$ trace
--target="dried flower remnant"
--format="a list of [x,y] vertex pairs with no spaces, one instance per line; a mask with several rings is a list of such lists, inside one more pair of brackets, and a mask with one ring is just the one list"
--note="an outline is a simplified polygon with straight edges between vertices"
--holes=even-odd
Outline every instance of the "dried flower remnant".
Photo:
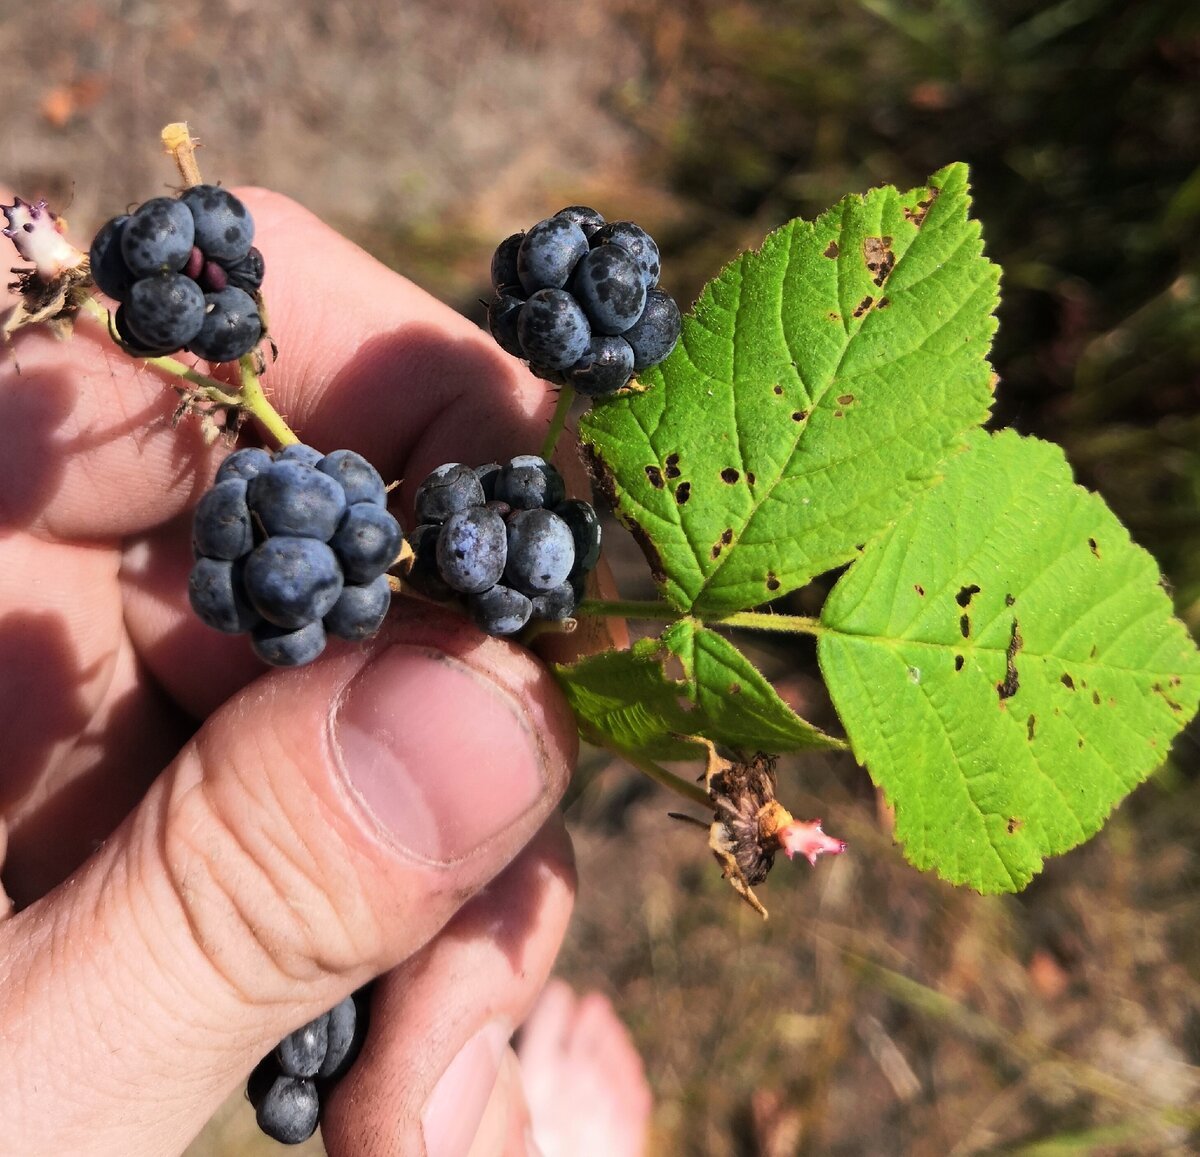
[[31,203],[15,196],[13,204],[0,206],[8,224],[0,231],[12,241],[20,258],[32,264],[30,269],[14,269],[18,279],[10,286],[21,294],[21,299],[4,317],[0,332],[7,343],[19,328],[45,322],[55,335],[61,337],[69,335],[75,314],[91,286],[87,256],[68,241],[65,235],[65,222],[42,200]]
[[797,821],[775,797],[777,757],[760,752],[747,759],[728,759],[720,755],[711,743],[702,739],[709,752],[704,781],[715,810],[715,818],[709,829],[709,845],[733,889],[764,918],[769,915],[751,888],[765,881],[780,850],[790,859],[799,853],[814,865],[821,854],[839,854],[847,848],[845,842],[823,833],[820,820]]

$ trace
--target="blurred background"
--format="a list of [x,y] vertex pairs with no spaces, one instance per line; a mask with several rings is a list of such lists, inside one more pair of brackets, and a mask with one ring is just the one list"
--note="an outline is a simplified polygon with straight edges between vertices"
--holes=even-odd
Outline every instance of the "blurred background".
[[[1185,621],[1200,629],[1200,6],[1180,0],[918,0],[576,0],[420,0],[332,4],[301,0],[56,0],[51,7],[0,0],[0,170],[24,197],[45,196],[69,217],[78,240],[124,206],[164,191],[176,175],[157,145],[162,124],[186,118],[204,145],[199,161],[209,179],[266,184],[292,195],[396,268],[479,321],[491,250],[502,237],[571,202],[640,221],[662,242],[666,286],[685,306],[728,259],[778,225],[880,182],[909,188],[949,161],[969,161],[989,255],[1004,267],[995,422],[1061,442],[1083,483],[1099,490],[1162,564]],[[764,924],[722,884],[700,832],[664,818],[672,802],[599,752],[588,752],[569,809],[581,870],[580,900],[560,970],[575,986],[608,992],[637,1040],[656,1093],[655,1155],[1185,1154],[1200,1151],[1200,751],[1194,729],[1092,844],[1055,861],[1023,896],[983,899],[921,875],[903,863],[866,775],[848,759],[784,763],[783,794],[851,844],[851,854],[811,869],[782,863],[760,894],[772,915]],[[787,640],[757,654],[793,706],[833,727],[810,649]],[[191,1157],[273,1153],[236,1097],[190,1152]],[[637,550],[621,542],[617,562],[630,597],[644,593]],[[793,595],[791,608],[812,613],[820,586]]]

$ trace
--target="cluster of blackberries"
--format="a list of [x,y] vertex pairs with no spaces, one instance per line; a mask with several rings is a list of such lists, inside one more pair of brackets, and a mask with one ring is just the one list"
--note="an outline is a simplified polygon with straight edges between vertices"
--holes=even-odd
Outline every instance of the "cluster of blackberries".
[[629,221],[608,222],[592,208],[571,206],[502,242],[492,258],[491,277],[495,296],[488,308],[488,327],[503,350],[528,361],[535,374],[559,385],[569,384],[588,397],[608,396],[625,386],[634,374],[660,362],[672,351],[681,332],[680,312],[673,298],[657,287],[660,271],[658,246],[642,228]]
[[252,244],[255,229],[251,215],[240,200],[218,186],[198,185],[184,190],[178,198],[156,197],[131,213],[113,218],[99,230],[89,250],[92,280],[106,295],[121,303],[113,320],[118,338],[130,353],[143,357],[163,356],[185,349],[211,362],[233,361],[253,350],[263,335],[263,326],[256,297],[264,275],[263,255]]
[[348,1070],[357,1056],[366,1033],[367,990],[363,989],[312,1021],[291,1033],[255,1067],[247,1083],[246,1094],[254,1108],[260,1129],[271,1138],[284,1144],[299,1144],[311,1136],[319,1123],[321,1095]]
[[386,570],[394,563],[404,542],[400,526],[386,508],[386,488],[378,472],[358,453],[341,449],[325,455],[304,444],[292,444],[273,454],[255,447],[235,451],[220,466],[213,486],[200,500],[193,518],[194,563],[189,582],[190,604],[204,623],[227,634],[250,632],[255,653],[272,666],[299,666],[313,661],[325,648],[327,633],[356,643],[373,636],[384,622],[391,596]]
[[455,462],[436,468],[419,487],[415,500],[417,527],[409,538],[414,555],[408,582],[427,597],[443,600],[462,595],[477,626],[491,635],[512,635],[534,618],[559,622],[571,617],[582,596],[585,578],[600,557],[600,524],[594,509],[585,501],[566,498],[563,480],[557,469],[538,456],[527,455],[473,469]]

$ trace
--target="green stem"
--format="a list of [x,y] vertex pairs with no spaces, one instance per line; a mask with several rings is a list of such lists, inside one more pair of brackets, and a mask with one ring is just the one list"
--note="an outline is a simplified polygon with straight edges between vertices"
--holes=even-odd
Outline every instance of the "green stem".
[[[208,401],[220,406],[239,408],[253,417],[280,447],[300,441],[265,396],[257,372],[255,354],[248,354],[240,360],[241,388],[236,392],[226,383],[201,373],[172,357],[166,356],[143,359],[146,365],[189,383]],[[84,311],[108,328],[110,324],[109,312],[93,297],[88,297],[81,306]]]
[[572,386],[564,385],[560,390],[556,406],[546,435],[541,448],[541,456],[546,462],[550,460],[565,423],[568,414],[575,397],[575,392]]
[[[702,619],[705,626],[787,633],[819,635],[828,629],[815,618],[765,612],[744,611]],[[580,603],[576,612],[577,616],[612,617],[670,622],[686,616],[677,609],[664,602],[652,600],[589,600]]]
[[706,791],[698,784],[685,780],[650,760],[634,756],[622,750],[620,756],[656,783],[709,811],[714,807]]
[[241,383],[240,406],[261,425],[280,447],[298,443],[299,439],[265,396],[258,376],[255,353],[250,353],[240,358]]

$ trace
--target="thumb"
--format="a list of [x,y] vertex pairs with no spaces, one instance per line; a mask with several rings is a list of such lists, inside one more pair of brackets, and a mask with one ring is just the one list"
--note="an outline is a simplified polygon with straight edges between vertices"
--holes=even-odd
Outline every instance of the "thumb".
[[0,926],[0,1089],[6,1090],[5,1144],[12,1153],[180,1153],[231,1089],[282,1036],[417,950],[538,831],[562,792],[576,753],[573,722],[548,673],[524,653],[438,612],[398,608],[388,645],[265,676],[244,689],[211,717],[154,785],[137,810],[74,878]]

